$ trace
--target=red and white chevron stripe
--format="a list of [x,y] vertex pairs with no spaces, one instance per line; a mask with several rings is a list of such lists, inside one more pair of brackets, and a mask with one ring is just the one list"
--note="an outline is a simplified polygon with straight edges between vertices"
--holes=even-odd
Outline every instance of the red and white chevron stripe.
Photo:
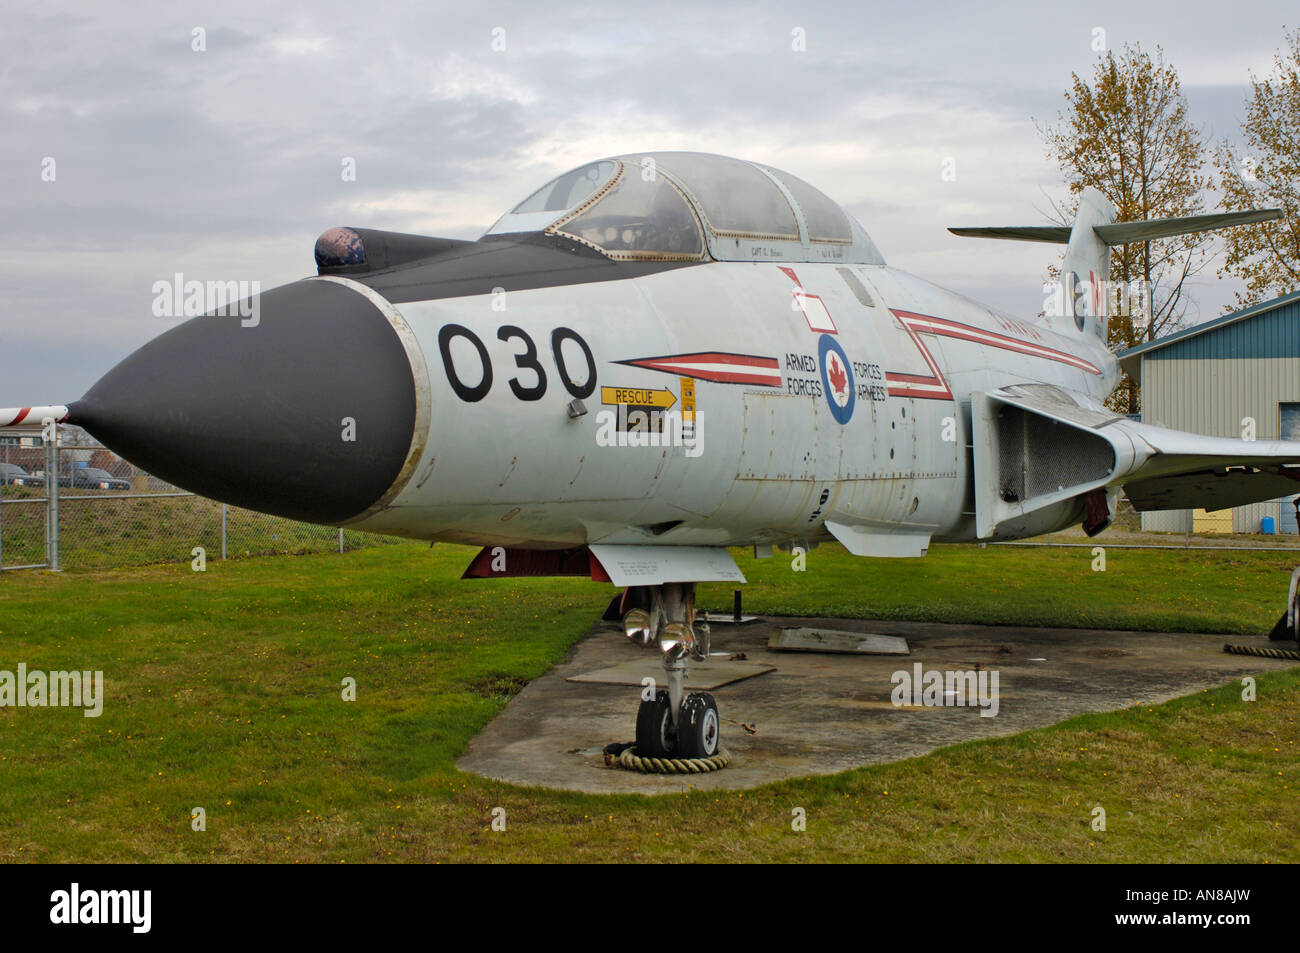
[[1090,362],[1064,351],[942,318],[891,309],[903,324],[914,332],[935,334],[941,336],[970,341],[984,345],[1017,352],[1073,366],[1092,374],[1099,375],[1101,370]]
[[721,352],[698,352],[689,354],[663,356],[621,361],[616,363],[645,368],[713,382],[782,387],[781,366],[777,358]]
[[890,396],[905,396],[947,400],[954,399],[938,365],[919,334],[931,334],[1016,352],[1073,366],[1092,374],[1100,374],[1101,370],[1088,361],[1064,351],[942,318],[895,309],[891,309],[911,338],[931,372],[928,376],[886,371],[886,381]]

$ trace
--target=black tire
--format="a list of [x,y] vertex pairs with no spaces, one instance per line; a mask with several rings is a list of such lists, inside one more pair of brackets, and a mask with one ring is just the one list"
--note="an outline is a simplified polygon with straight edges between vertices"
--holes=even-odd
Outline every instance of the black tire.
[[621,622],[628,610],[639,608],[649,611],[651,607],[651,599],[648,588],[644,586],[631,586],[624,592],[613,597],[602,617],[602,621],[612,621]]
[[636,729],[636,754],[642,757],[669,758],[677,757],[678,747],[677,735],[672,724],[670,695],[666,690],[659,690],[653,701],[642,701],[638,711]]
[[682,758],[708,758],[717,755],[721,748],[720,739],[720,719],[716,702],[709,693],[691,693],[684,699],[679,720],[678,749]]

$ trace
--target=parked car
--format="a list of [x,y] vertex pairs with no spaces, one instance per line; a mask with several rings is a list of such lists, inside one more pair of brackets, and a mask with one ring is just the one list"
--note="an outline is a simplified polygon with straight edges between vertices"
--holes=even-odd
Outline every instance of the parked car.
[[0,463],[0,485],[13,485],[17,486],[24,485],[23,480],[31,476],[23,467],[16,464],[4,463]]
[[[46,476],[44,471],[31,471],[24,475],[17,478],[17,485],[28,487],[42,488],[46,486]],[[69,486],[70,477],[60,475],[59,480],[59,486]]]
[[[77,488],[112,490],[129,490],[131,486],[130,481],[115,476],[103,469],[91,467],[78,467],[71,471],[70,482],[72,487]],[[65,479],[60,477],[60,486],[66,486]]]

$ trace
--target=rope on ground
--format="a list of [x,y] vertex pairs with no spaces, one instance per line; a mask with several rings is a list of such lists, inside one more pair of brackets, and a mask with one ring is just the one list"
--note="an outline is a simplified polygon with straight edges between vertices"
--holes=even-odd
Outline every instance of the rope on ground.
[[[731,761],[731,754],[726,750],[721,748],[714,756],[705,758],[662,758],[642,757],[636,754],[635,744],[623,746],[614,744],[608,747],[606,761],[619,767],[644,773],[683,774],[701,774],[724,769]],[[609,749],[622,748],[616,755]]]
[[1253,656],[1283,660],[1291,660],[1300,661],[1300,650],[1294,649],[1281,649],[1258,646],[1225,644],[1224,651],[1230,654]]

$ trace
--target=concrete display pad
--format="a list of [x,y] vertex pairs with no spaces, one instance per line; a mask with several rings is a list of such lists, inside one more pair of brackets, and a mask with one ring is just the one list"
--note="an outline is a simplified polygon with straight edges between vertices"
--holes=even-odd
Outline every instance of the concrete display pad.
[[[724,658],[712,658],[706,662],[692,662],[689,671],[688,689],[694,691],[708,691],[775,670],[773,665],[747,661],[735,661]],[[644,678],[650,677],[663,685],[665,677],[662,665],[657,652],[645,651],[642,658],[617,665],[567,677],[566,681],[597,684],[642,687]]]
[[[1224,654],[1225,641],[1267,644],[1267,639],[1175,633],[1146,633],[875,621],[784,618],[713,632],[714,651],[745,652],[748,662],[775,666],[775,672],[727,684],[714,693],[722,715],[722,744],[735,756],[732,766],[709,775],[673,776],[644,775],[605,766],[601,749],[610,742],[633,740],[640,688],[567,680],[625,663],[651,663],[646,672],[658,670],[653,652],[630,643],[614,623],[601,623],[553,670],[527,685],[471,743],[457,764],[462,770],[512,783],[593,792],[671,793],[687,789],[745,788],[790,777],[832,773],[864,765],[920,755],[955,742],[1010,734],[1057,722],[1077,714],[1158,702],[1296,663]],[[895,672],[913,673],[919,663],[923,670],[999,673],[998,713],[983,718],[979,707],[894,706]],[[777,627],[805,626],[903,637],[912,649],[909,657],[770,652],[766,643]],[[686,689],[701,690],[693,677]],[[740,723],[757,728],[750,735]]]
[[910,651],[906,639],[902,637],[854,632],[848,632],[823,628],[791,627],[778,629],[770,635],[767,648],[776,652],[819,652],[833,654],[909,655]]

